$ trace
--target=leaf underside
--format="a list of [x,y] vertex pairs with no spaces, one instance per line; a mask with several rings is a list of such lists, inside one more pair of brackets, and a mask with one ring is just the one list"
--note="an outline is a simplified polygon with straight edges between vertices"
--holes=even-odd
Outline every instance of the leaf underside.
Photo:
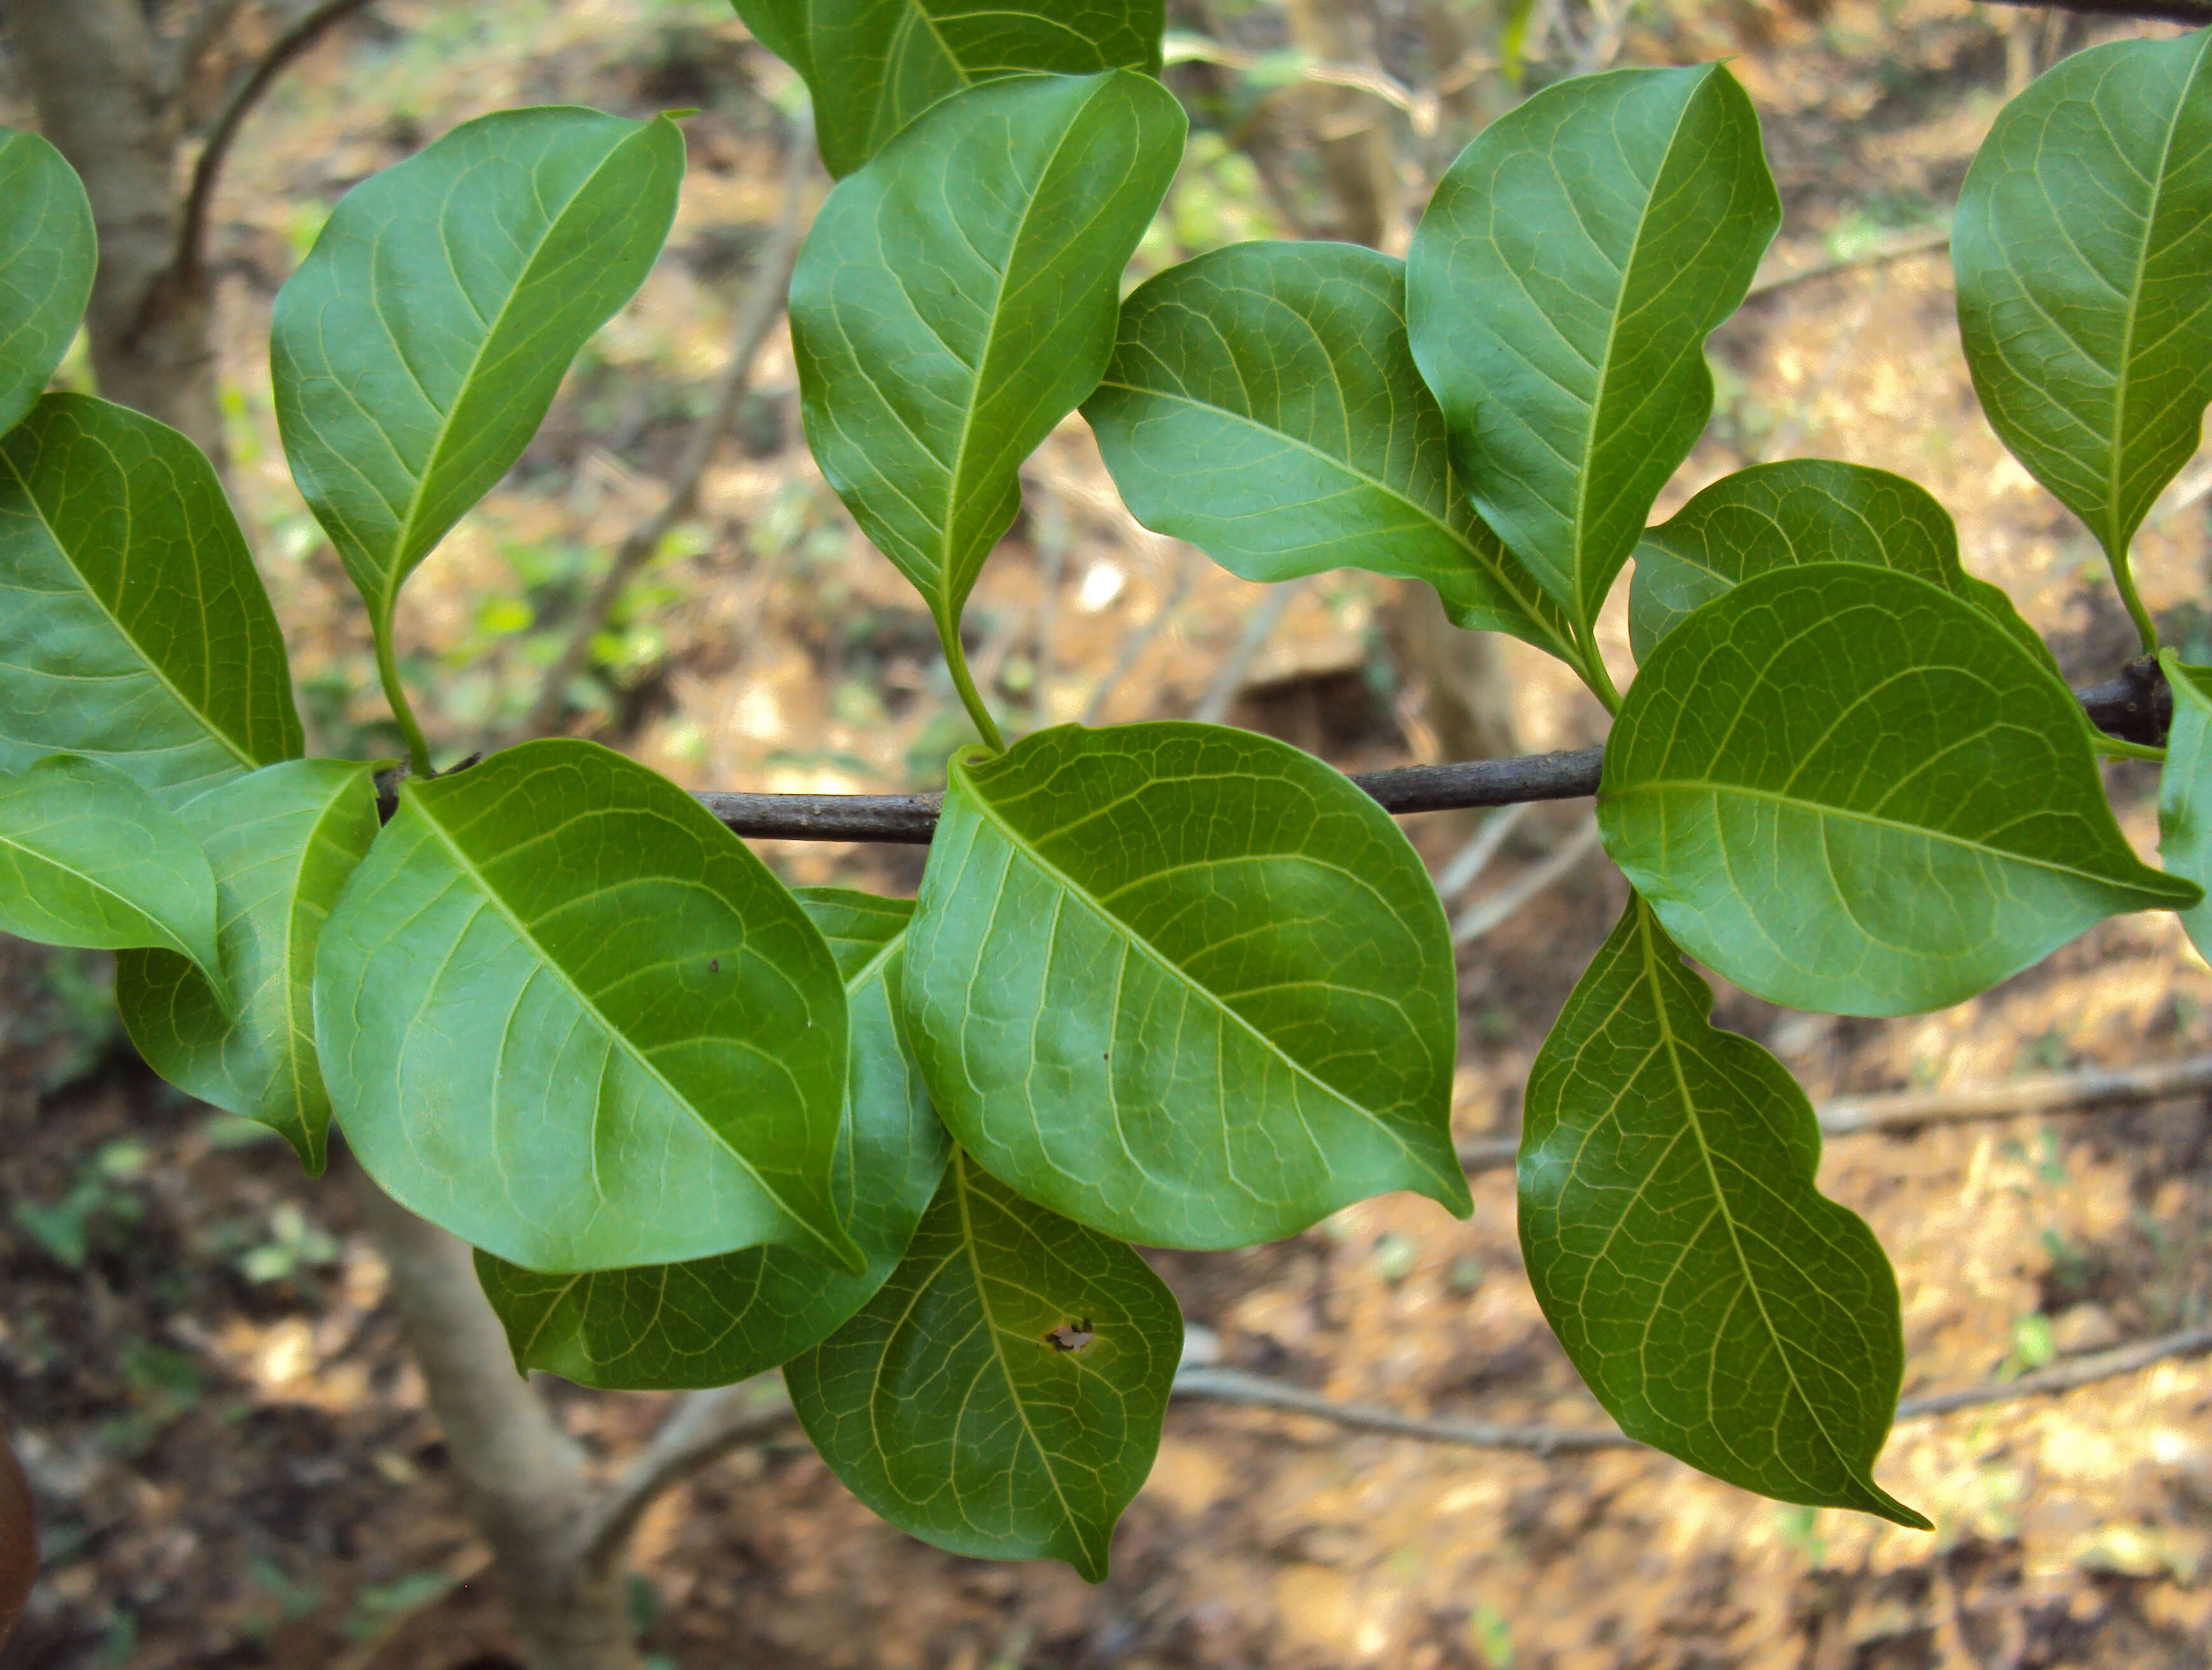
[[1871,565],[1822,562],[1760,574],[1695,613],[1670,632],[1632,685],[1607,744],[1598,812],[1605,845],[1676,941],[1699,961],[1766,1000],[1809,1011],[1901,1015],[1960,1001],[2021,970],[2108,914],[2194,904],[2198,890],[2142,864],[2128,846],[2107,804],[2089,736],[2066,685],[1981,610],[1920,579]]
[[367,1170],[393,1199],[472,1243],[536,1271],[562,1272],[675,1262],[772,1242],[808,1248],[830,1264],[857,1271],[864,1260],[841,1224],[830,1183],[846,1085],[847,1027],[843,987],[823,937],[765,866],[693,799],[648,770],[593,744],[553,738],[507,750],[467,770],[404,786],[398,810],[342,894],[319,943],[314,986],[317,1045],[336,1114]]
[[1404,263],[1359,245],[1252,241],[1205,254],[1146,281],[1124,301],[1115,356],[1084,410],[1122,496],[1146,526],[1188,541],[1244,579],[1271,582],[1344,567],[1420,580],[1435,587],[1457,625],[1508,632],[1572,662],[1579,653],[1559,608],[1475,514],[1454,463],[1442,413],[1415,369],[1406,336]]
[[478,1251],[478,1278],[507,1333],[519,1369],[542,1369],[587,1386],[609,1389],[666,1389],[727,1385],[776,1366],[831,1333],[890,1277],[942,1177],[950,1147],[903,1043],[896,1017],[896,970],[912,902],[825,888],[804,890],[798,896],[829,942],[847,987],[852,1037],[847,1106],[832,1186],[842,1216],[869,1261],[862,1275],[845,1275],[799,1249],[771,1245],[684,1263],[583,1274],[538,1274]]
[[1636,898],[1575,989],[1529,1072],[1518,1175],[1520,1235],[1528,1272],[1545,1315],[1591,1391],[1628,1434],[1722,1479],[1786,1502],[1857,1509],[1921,1530],[1931,1523],[1882,1491],[1869,1473],[1892,1422],[1905,1359],[1896,1282],[1878,1242],[1862,1219],[1816,1189],[1819,1131],[1810,1103],[1784,1067],[1755,1043],[1710,1024],[1711,998],[1641,900]]
[[1279,741],[1222,727],[1171,721],[1091,731],[1068,726],[1036,733],[998,758],[957,757],[907,950],[908,1030],[940,1117],[982,1167],[1053,1211],[1131,1241],[1193,1248],[1244,1245],[1293,1234],[1351,1201],[1393,1188],[1416,1189],[1464,1217],[1472,1208],[1447,1127],[1457,1008],[1448,927],[1420,860],[1387,814],[1334,770]]
[[1133,1250],[1024,1200],[957,1151],[903,1260],[880,1291],[823,1345],[789,1363],[785,1371],[795,1412],[824,1460],[857,1497],[894,1526],[937,1546],[981,1558],[1060,1558],[1095,1583],[1105,1577],[1112,1527],[1151,1470],[1182,1345],[1182,1322],[1173,1296]]
[[[2170,650],[2161,653],[2160,662],[2173,695],[2173,715],[2160,775],[2160,816],[2162,864],[2167,871],[2202,887],[2212,882],[2212,668],[2185,665]],[[2179,912],[2181,924],[2201,955],[2212,956],[2212,902],[2202,902]]]

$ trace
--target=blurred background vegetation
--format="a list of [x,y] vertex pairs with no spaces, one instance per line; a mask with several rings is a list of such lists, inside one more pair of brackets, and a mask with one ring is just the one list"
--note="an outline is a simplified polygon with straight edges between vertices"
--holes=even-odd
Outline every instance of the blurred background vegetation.
[[[2184,1362],[2063,1399],[1901,1427],[1884,1479],[1939,1519],[1935,1537],[1757,1501],[1644,1454],[1543,1460],[1438,1449],[1265,1415],[1180,1406],[1101,1589],[1057,1567],[996,1567],[920,1547],[859,1509],[796,1437],[740,1452],[658,1506],[640,1544],[635,1613],[659,1663],[1010,1670],[1014,1667],[1887,1667],[2205,1666],[2212,1624],[2212,1369]],[[576,101],[631,115],[685,106],[690,170],[668,251],[640,295],[588,347],[525,458],[416,576],[400,606],[406,674],[444,757],[547,726],[610,741],[689,786],[857,792],[932,786],[967,731],[920,602],[858,533],[807,458],[775,290],[780,229],[827,189],[799,154],[800,89],[716,0],[374,0],[289,70],[246,123],[214,203],[207,247],[228,476],[285,626],[314,748],[392,754],[359,607],[277,451],[265,348],[270,301],[344,190],[469,118],[512,104]],[[193,1104],[143,1072],[113,1020],[106,959],[0,943],[0,1396],[45,1515],[46,1575],[5,1670],[241,1666],[495,1670],[510,1651],[369,1248],[342,1192],[306,1185],[267,1133]],[[2002,99],[2063,54],[2139,26],[1948,0],[1172,0],[1170,82],[1194,117],[1188,156],[1128,279],[1246,237],[1346,237],[1401,252],[1434,178],[1481,125],[1551,81],[1613,65],[1729,58],[1760,109],[1787,218],[1753,301],[1714,337],[1715,418],[1657,513],[1746,463],[1806,453],[1887,466],[1928,485],[1959,519],[1968,567],[2005,586],[2079,683],[2114,671],[2132,641],[2090,538],[2006,456],[1978,414],[1959,349],[1942,234],[1965,166]],[[1198,713],[1274,732],[1346,768],[1582,745],[1602,734],[1595,704],[1534,651],[1450,632],[1426,595],[1352,574],[1263,590],[1130,521],[1076,418],[1024,470],[1025,508],[969,610],[971,661],[1007,730]],[[2065,1121],[2027,1120],[1832,1144],[1822,1186],[1869,1218],[1898,1260],[1913,1388],[1966,1383],[2204,1319],[2212,1158],[2201,1106]],[[1361,1204],[1291,1243],[1157,1264],[1229,1362],[1404,1410],[1571,1424],[1596,1418],[1520,1278],[1509,1176],[1488,1175],[1471,1224],[1396,1197]],[[1723,991],[1722,1021],[1769,1041],[1819,1096],[2179,1056],[2212,1048],[2212,976],[2166,918],[2110,922],[2041,968],[1954,1011],[1894,1023],[1794,1016]],[[1463,910],[1461,1134],[1511,1130],[1528,1058],[1625,896],[1572,805],[1408,823]],[[2155,513],[2137,549],[2143,591],[2187,657],[2212,659],[2203,459]],[[236,3],[187,103],[197,124],[306,7],[295,0]],[[781,844],[764,850],[786,879],[911,891],[919,851]],[[554,1392],[570,1429],[616,1452],[651,1427],[659,1400]],[[2112,786],[2139,847],[2154,841],[2150,768],[2116,765]],[[19,52],[0,42],[0,121],[37,126]],[[1626,676],[1626,626],[1613,615],[1604,648]]]

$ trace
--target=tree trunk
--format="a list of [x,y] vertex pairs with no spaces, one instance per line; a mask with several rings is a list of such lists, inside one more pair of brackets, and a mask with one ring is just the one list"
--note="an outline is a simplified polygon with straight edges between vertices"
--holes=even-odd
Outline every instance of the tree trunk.
[[391,1294],[404,1336],[421,1370],[464,1503],[492,1551],[495,1577],[507,1597],[530,1670],[638,1670],[625,1578],[619,1559],[597,1563],[580,1557],[576,1540],[596,1497],[580,1447],[558,1428],[545,1404],[514,1369],[505,1334],[479,1288],[466,1245],[388,1199],[356,1167],[353,1169],[370,1230],[391,1271]]
[[79,173],[91,202],[100,255],[87,318],[92,361],[101,396],[149,414],[185,433],[223,471],[222,431],[211,336],[211,300],[205,284],[185,284],[173,271],[181,209],[177,169],[179,118],[161,52],[137,0],[7,0],[6,15],[44,132]]

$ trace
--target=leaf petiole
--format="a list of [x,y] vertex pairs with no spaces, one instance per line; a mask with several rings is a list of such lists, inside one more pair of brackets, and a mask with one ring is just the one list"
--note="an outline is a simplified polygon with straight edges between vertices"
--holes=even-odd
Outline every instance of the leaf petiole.
[[427,779],[434,775],[426,738],[415,716],[403,685],[393,650],[390,610],[377,611],[371,618],[380,682],[405,742],[410,770],[418,778]]
[[1007,747],[1004,738],[984,701],[968,668],[956,618],[949,626],[940,621],[939,635],[949,671],[963,705],[986,746],[994,754],[1003,754]]
[[2139,759],[2163,762],[2166,757],[2166,750],[2163,747],[2142,744],[2095,731],[2093,734],[2094,747],[2103,757]]

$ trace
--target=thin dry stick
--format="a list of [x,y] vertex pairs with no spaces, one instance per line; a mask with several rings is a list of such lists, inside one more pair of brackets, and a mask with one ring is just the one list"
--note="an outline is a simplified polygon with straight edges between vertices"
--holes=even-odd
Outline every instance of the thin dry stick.
[[1595,817],[1588,818],[1565,843],[1504,889],[1476,902],[1452,920],[1451,938],[1455,946],[1466,944],[1501,925],[1532,900],[1578,866],[1599,844],[1599,833]]
[[1983,0],[1984,3],[2041,6],[2054,5],[2059,9],[2099,17],[2167,21],[2196,27],[2212,24],[2212,0]]
[[1948,248],[1951,234],[1948,227],[1930,227],[1896,234],[1856,256],[1823,259],[1800,269],[1759,274],[1747,291],[1747,299],[1772,294],[1811,280],[1848,271],[1882,266],[1898,260]]
[[1448,902],[1477,880],[1511,833],[1528,813],[1527,802],[1499,809],[1488,816],[1473,837],[1449,859],[1436,877],[1435,885],[1439,896]]
[[[1991,1087],[1952,1091],[1911,1092],[1834,1099],[1815,1105],[1822,1134],[1838,1138],[1873,1131],[1905,1131],[1927,1126],[2142,1106],[2212,1093],[2212,1055],[2123,1070],[2095,1068],[2067,1074],[2041,1075]],[[1471,1175],[1515,1164],[1519,1138],[1511,1134],[1469,1139],[1458,1145],[1459,1158]]]
[[[1516,1425],[1406,1416],[1376,1406],[1337,1401],[1271,1379],[1231,1368],[1186,1369],[1176,1375],[1173,1389],[1176,1396],[1315,1417],[1352,1430],[1370,1431],[1480,1449],[1516,1451],[1547,1457],[1556,1454],[1645,1448],[1616,1429]],[[1958,1409],[2014,1402],[2063,1392],[2141,1370],[2161,1362],[2212,1352],[2212,1327],[2198,1327],[2069,1362],[2012,1380],[1901,1400],[1894,1416],[1899,1421],[1936,1417]]]
[[586,662],[592,642],[633,578],[674,526],[694,510],[705,474],[738,412],[769,332],[781,314],[791,275],[808,222],[806,201],[814,160],[809,135],[796,123],[789,137],[783,203],[772,240],[737,317],[729,360],[718,380],[712,404],[687,441],[661,507],[631,531],[617,548],[609,569],[572,624],[568,638],[516,732],[515,740],[548,734],[557,726],[568,689]]
[[767,1374],[730,1386],[683,1394],[633,1464],[609,1485],[576,1527],[574,1558],[588,1566],[617,1558],[645,1510],[669,1487],[744,1443],[771,1435],[794,1419],[789,1398],[778,1375]]
[[1297,580],[1277,583],[1247,616],[1241,635],[1192,710],[1191,718],[1204,723],[1220,724],[1245,682],[1256,659],[1306,581]]
[[171,270],[176,279],[188,285],[198,283],[203,273],[208,218],[221,172],[243,122],[288,65],[314,46],[333,26],[364,9],[372,0],[324,0],[276,39],[230,97],[216,118],[196,162],[181,218],[178,243]]

